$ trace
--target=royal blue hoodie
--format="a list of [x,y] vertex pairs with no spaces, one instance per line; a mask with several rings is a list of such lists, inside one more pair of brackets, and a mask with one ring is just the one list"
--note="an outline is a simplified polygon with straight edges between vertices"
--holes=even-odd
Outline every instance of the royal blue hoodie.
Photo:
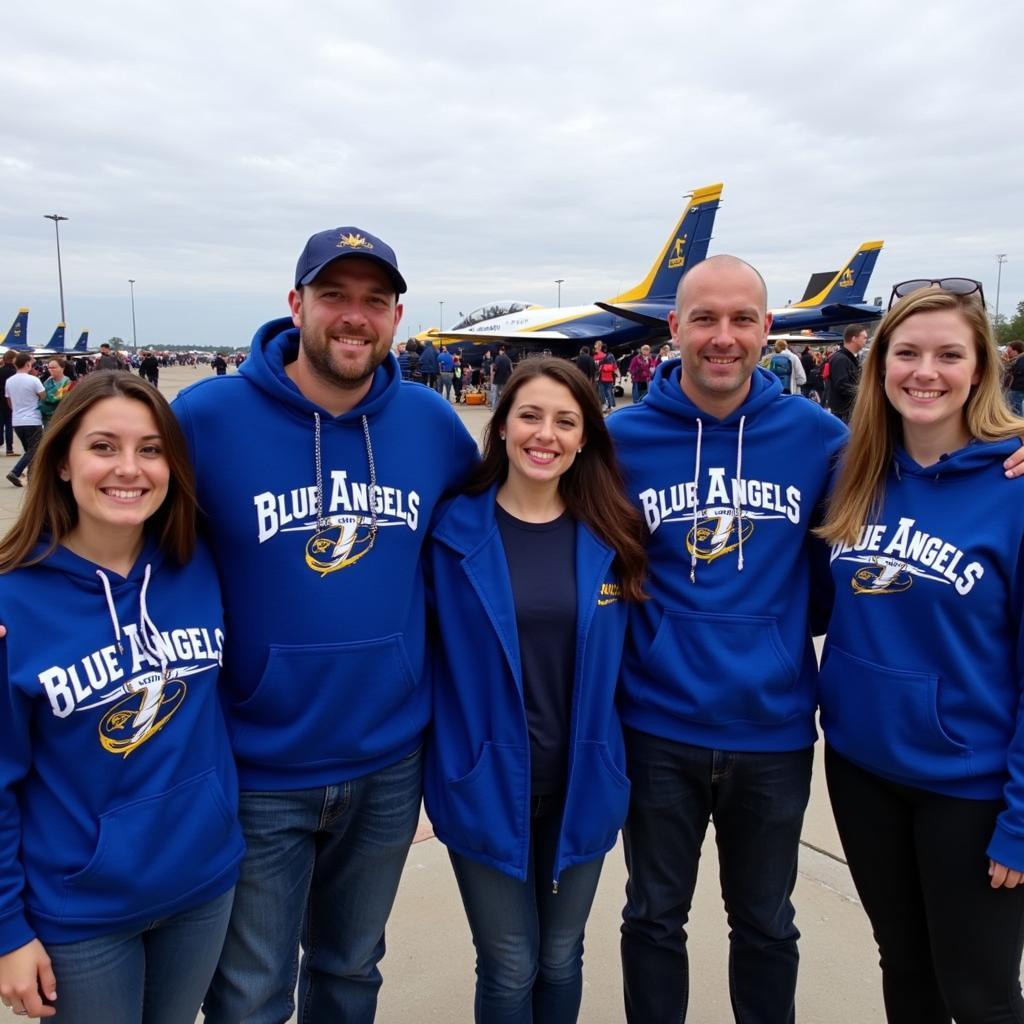
[[885,482],[883,505],[854,545],[836,545],[831,554],[835,596],[820,678],[821,721],[828,742],[844,757],[888,779],[951,796],[1006,801],[987,853],[997,862],[1024,872],[1024,724],[1020,723],[1024,665],[1024,480],[1006,480],[1001,462],[1020,446],[1015,439],[998,443],[974,443],[924,469],[899,450]]
[[220,575],[229,629],[225,658],[224,687],[229,728],[243,790],[292,790],[332,784],[364,775],[398,761],[418,747],[429,716],[429,691],[422,683],[425,645],[425,609],[421,549],[436,502],[459,485],[477,458],[477,448],[448,402],[423,386],[402,381],[396,359],[390,355],[375,373],[370,391],[354,409],[336,418],[304,397],[284,371],[298,352],[298,332],[287,318],[262,326],[238,375],[206,379],[180,393],[174,405],[192,453],[200,505]]
[[[521,880],[526,879],[530,844],[531,765],[515,605],[507,559],[495,512],[496,487],[476,496],[459,496],[440,513],[428,548],[434,603],[441,622],[433,663],[434,716],[426,750],[424,786],[426,809],[439,839],[454,850]],[[613,846],[626,815],[630,786],[626,778],[622,729],[613,703],[628,613],[613,566],[613,551],[578,521],[576,533],[577,629],[565,804],[552,881],[557,882],[564,868],[602,855]]]
[[148,543],[126,580],[60,547],[40,564],[0,575],[0,604],[8,634],[0,645],[0,955],[39,937],[45,943],[67,943],[113,932],[195,907],[224,893],[235,883],[244,847],[237,819],[237,778],[217,693],[224,633],[220,595],[212,559],[201,546],[187,567],[165,560],[157,548]]
[[838,452],[847,438],[844,425],[804,397],[783,394],[778,377],[756,368],[747,398],[735,412],[720,421],[697,408],[680,389],[680,360],[659,364],[645,402],[617,412],[608,420],[631,497],[647,524],[651,600],[632,606],[624,662],[620,705],[624,722],[632,728],[672,740],[709,748],[744,751],[788,751],[810,746],[816,738],[814,719],[817,666],[808,623],[811,543],[808,531],[816,524]]

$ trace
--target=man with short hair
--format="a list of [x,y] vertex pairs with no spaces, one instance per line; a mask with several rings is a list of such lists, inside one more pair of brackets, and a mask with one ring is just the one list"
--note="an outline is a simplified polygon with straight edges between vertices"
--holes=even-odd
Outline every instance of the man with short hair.
[[496,406],[506,385],[513,371],[513,365],[504,345],[499,345],[498,352],[492,368],[492,407]]
[[24,449],[22,456],[7,475],[7,480],[17,487],[22,487],[22,475],[28,470],[43,432],[43,422],[38,400],[45,395],[45,389],[40,381],[33,373],[33,355],[28,352],[17,352],[14,361],[15,373],[5,383],[6,402],[12,414],[13,429]]
[[833,413],[845,423],[849,422],[856,396],[861,372],[859,356],[867,341],[867,329],[861,324],[851,324],[845,328],[843,343],[829,360],[828,386],[830,407]]
[[578,354],[573,361],[579,370],[589,381],[594,382],[596,375],[596,366],[588,346],[584,345],[580,349]]
[[645,400],[608,420],[630,496],[648,525],[649,600],[632,606],[618,700],[625,728],[631,803],[623,839],[629,873],[621,943],[627,1021],[633,1024],[677,1024],[685,1018],[689,982],[685,931],[707,824],[715,822],[721,884],[730,928],[730,991],[736,1020],[749,1024],[789,1024],[794,1018],[798,934],[791,897],[796,878],[798,843],[810,785],[817,669],[808,618],[810,579],[810,532],[825,496],[832,466],[847,434],[842,424],[813,403],[788,400],[777,377],[757,365],[771,325],[764,282],[754,268],[732,256],[716,256],[698,263],[682,277],[669,325],[681,359],[660,364]]
[[96,367],[97,370],[124,370],[123,365],[117,355],[114,354],[109,343],[101,343],[100,348],[100,355],[97,360]]
[[[392,248],[368,232],[347,226],[311,236],[299,258],[289,299],[290,315],[260,327],[238,374],[206,379],[181,392],[174,405],[192,454],[199,502],[221,578],[228,629],[222,678],[223,700],[240,775],[240,814],[247,845],[225,947],[204,1007],[206,1024],[288,1020],[298,971],[301,1020],[367,1024],[375,1018],[385,928],[420,811],[422,737],[429,718],[424,581],[419,559],[432,514],[442,496],[458,488],[476,459],[476,446],[450,405],[429,389],[403,382],[391,347],[406,286]],[[409,446],[411,436],[429,436],[431,444]],[[230,472],[225,472],[223,452],[232,451]]]
[[60,403],[68,395],[74,383],[66,374],[64,361],[54,355],[47,364],[48,378],[43,382],[45,394],[39,401],[40,412],[42,417],[44,430],[48,426]]
[[1009,379],[1007,391],[1007,397],[1011,410],[1018,416],[1024,415],[1024,357],[1024,342],[1017,340],[1012,340],[1007,347],[1008,375]]

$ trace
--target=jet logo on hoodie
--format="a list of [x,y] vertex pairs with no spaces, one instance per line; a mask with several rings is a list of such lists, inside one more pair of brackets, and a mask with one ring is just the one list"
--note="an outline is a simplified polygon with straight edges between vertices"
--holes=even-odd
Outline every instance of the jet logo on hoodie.
[[889,524],[866,524],[855,543],[834,545],[831,552],[831,561],[849,561],[862,566],[853,573],[850,584],[855,593],[864,596],[897,594],[909,590],[916,578],[954,587],[959,595],[966,596],[984,573],[984,568],[978,561],[961,566],[966,557],[964,552],[952,543],[918,528],[915,519],[903,516],[889,537]]

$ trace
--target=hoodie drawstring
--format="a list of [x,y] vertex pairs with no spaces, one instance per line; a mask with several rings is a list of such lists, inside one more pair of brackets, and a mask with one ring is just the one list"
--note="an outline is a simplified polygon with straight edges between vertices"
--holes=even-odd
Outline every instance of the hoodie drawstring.
[[[740,496],[743,490],[743,437],[746,415],[739,419],[738,431],[735,478],[733,496],[733,514],[738,537],[738,571],[742,572],[744,568],[743,537],[743,511]],[[693,505],[690,551],[690,583],[696,583],[697,551],[698,500]],[[699,493],[703,427],[702,420],[696,417],[697,433],[694,474],[694,487],[695,495]]]
[[696,583],[697,549],[698,503],[696,496],[699,492],[700,470],[702,439],[702,421],[698,416],[696,420],[697,428],[697,436],[694,473],[695,498],[692,517],[693,521],[691,547],[690,581],[692,585]]
[[[167,676],[167,659],[160,641],[159,631],[148,613],[146,597],[151,575],[151,565],[147,562],[140,592],[140,617],[138,635],[143,647],[152,659],[160,664],[162,675]],[[115,640],[119,654],[123,655],[122,631],[117,614],[109,578],[102,570],[97,569],[96,573],[102,584],[109,614],[114,630]]]
[[738,566],[738,571],[742,572],[744,568],[743,539],[743,517],[742,506],[739,498],[743,490],[742,479],[743,436],[745,421],[745,415],[740,418],[738,430],[735,489],[734,490],[734,512],[739,541]]
[[119,654],[123,655],[124,649],[121,640],[122,634],[113,599],[110,583],[108,578],[102,570],[97,569],[96,574],[99,578],[102,584],[110,617],[112,622],[115,636],[115,640]]
[[[378,528],[377,505],[376,495],[377,489],[375,463],[367,418],[365,414],[361,418],[369,471],[368,502],[371,516],[370,533],[366,550],[373,547]],[[330,526],[329,521],[324,515],[324,499],[321,440],[321,421],[320,414],[314,411],[315,431],[314,448],[317,501],[316,513],[317,517],[316,528],[318,533]]]

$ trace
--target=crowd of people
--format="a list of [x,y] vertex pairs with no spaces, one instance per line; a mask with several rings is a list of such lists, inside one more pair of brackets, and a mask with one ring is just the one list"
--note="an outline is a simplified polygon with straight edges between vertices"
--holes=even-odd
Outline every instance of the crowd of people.
[[[604,859],[622,830],[628,878],[620,933],[625,1019],[633,1024],[676,1024],[687,1016],[689,916],[705,831],[713,819],[729,929],[729,994],[737,1022],[793,1022],[799,956],[793,894],[820,707],[832,804],[851,871],[879,946],[885,1007],[890,1022],[1024,1021],[1019,975],[1024,932],[1024,634],[1024,421],[1010,411],[980,285],[962,278],[897,284],[863,366],[846,340],[859,377],[849,421],[793,394],[796,366],[779,348],[760,366],[771,325],[764,280],[734,256],[708,257],[683,275],[669,323],[675,353],[639,350],[626,366],[638,401],[610,416],[604,343],[577,359],[498,357],[474,370],[494,386],[482,456],[453,408],[459,362],[431,345],[391,355],[406,285],[393,249],[352,226],[312,235],[296,263],[287,316],[260,326],[237,376],[201,380],[168,404],[149,382],[114,370],[95,372],[61,399],[41,442],[20,514],[0,547],[0,688],[0,998],[18,1014],[82,1024],[105,1020],[191,1024],[201,1006],[209,1024],[288,1020],[306,1022],[374,1020],[387,923],[422,803],[449,853],[476,952],[475,1020],[571,1024],[580,1014],[585,928]],[[38,644],[39,607],[61,607],[64,630]],[[811,639],[828,633],[820,670]],[[770,360],[790,362],[788,387]]]

